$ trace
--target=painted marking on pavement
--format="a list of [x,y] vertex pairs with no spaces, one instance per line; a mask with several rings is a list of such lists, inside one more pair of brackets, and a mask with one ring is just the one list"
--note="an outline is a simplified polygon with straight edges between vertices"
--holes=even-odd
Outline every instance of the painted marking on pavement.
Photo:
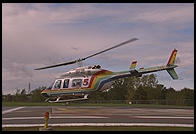
[[[194,124],[173,124],[157,123],[64,123],[62,124],[49,124],[49,126],[150,126],[165,127],[165,126],[172,127],[194,127]],[[3,124],[2,127],[37,127],[44,126],[44,124]]]
[[[50,118],[50,119],[65,118],[109,118],[109,117],[95,116],[52,116],[48,118]],[[28,119],[42,119],[45,117],[12,117],[10,118],[2,118],[2,120],[22,120],[25,119],[23,120]]]
[[15,108],[3,111],[2,114],[4,114],[9,113],[23,108],[25,107],[19,107]]
[[133,117],[142,118],[164,118],[162,119],[166,118],[165,119],[169,118],[170,119],[194,119],[194,117],[178,117],[164,116],[135,116]]

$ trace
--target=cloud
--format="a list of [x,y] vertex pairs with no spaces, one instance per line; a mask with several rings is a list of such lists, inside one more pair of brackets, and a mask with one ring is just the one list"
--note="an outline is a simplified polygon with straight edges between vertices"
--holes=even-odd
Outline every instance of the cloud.
[[[139,38],[139,40],[122,47],[110,51],[94,57],[85,61],[85,64],[99,64],[109,69],[119,71],[127,68],[132,60],[137,60],[139,66],[146,66],[157,65],[166,63],[171,52],[174,48],[178,49],[178,54],[183,64],[183,68],[194,65],[193,37],[194,33],[191,29],[194,27],[193,12],[193,4],[116,4],[67,4],[24,4],[2,3],[2,52],[3,59],[2,63],[3,81],[3,88],[14,87],[17,80],[24,78],[33,79],[37,86],[47,81],[51,81],[57,75],[70,69],[76,65],[57,68],[40,72],[36,72],[32,69],[39,67],[73,60],[90,55],[129,39],[135,37]],[[11,79],[13,84],[8,84]],[[22,82],[18,85],[22,86]]]
[[192,7],[188,6],[182,7],[180,6],[175,8],[166,6],[165,8],[163,3],[163,5],[160,9],[160,7],[153,7],[151,11],[139,13],[136,15],[138,16],[133,19],[138,21],[138,20],[147,22],[155,24],[162,24],[166,25],[177,24],[181,24],[190,23],[190,19],[192,21],[194,19],[194,15],[192,14],[194,9],[192,5]]

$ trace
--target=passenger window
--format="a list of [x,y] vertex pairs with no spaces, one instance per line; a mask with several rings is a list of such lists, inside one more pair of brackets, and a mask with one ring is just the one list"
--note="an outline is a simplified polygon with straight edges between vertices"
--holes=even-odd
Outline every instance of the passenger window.
[[72,87],[81,87],[82,81],[82,79],[76,79],[72,80]]
[[69,79],[65,79],[64,81],[63,88],[68,88],[69,84]]
[[56,82],[54,86],[54,88],[59,89],[61,86],[61,80],[60,80],[56,81]]

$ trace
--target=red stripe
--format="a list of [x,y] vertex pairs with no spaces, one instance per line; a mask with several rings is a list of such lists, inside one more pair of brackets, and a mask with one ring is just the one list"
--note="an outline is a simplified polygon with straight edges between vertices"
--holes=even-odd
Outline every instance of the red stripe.
[[178,52],[176,51],[178,50],[174,49],[171,55],[167,64],[167,66],[170,62],[175,52]]
[[87,87],[90,88],[91,86],[93,81],[96,76],[97,75],[102,73],[108,70],[102,70],[98,72],[96,72],[96,73],[92,75],[89,86]]

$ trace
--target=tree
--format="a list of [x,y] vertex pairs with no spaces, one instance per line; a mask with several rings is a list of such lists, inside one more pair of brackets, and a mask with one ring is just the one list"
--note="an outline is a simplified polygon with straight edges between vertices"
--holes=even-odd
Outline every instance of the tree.
[[128,77],[116,80],[113,84],[113,88],[108,92],[110,96],[110,99],[119,100],[125,100],[129,101],[133,99],[134,90],[135,90],[139,87],[140,83],[140,78],[138,77],[133,76],[135,77]]
[[158,84],[158,80],[156,78],[154,74],[149,74],[151,75],[147,75],[147,79],[148,77],[147,82],[147,86],[152,88],[156,88]]
[[176,104],[177,95],[175,90],[173,90],[175,89],[171,87],[166,90],[166,94],[165,98],[167,102],[167,104],[174,104],[172,105]]
[[181,97],[181,99],[184,99],[184,105],[194,105],[194,90],[186,88],[183,88],[179,93]]
[[113,84],[112,90],[111,88],[108,92],[108,94],[109,94],[111,99],[114,100],[124,100],[124,96],[126,93],[126,89],[125,91],[126,87],[126,83],[125,79],[120,79],[116,80]]
[[31,92],[31,98],[32,102],[40,102],[44,101],[45,98],[41,95],[42,90],[46,88],[47,87],[40,87],[32,91]]
[[16,93],[14,97],[14,101],[18,102],[19,100],[20,102],[20,89],[16,89]]
[[[160,85],[158,85],[158,81],[157,81],[155,76],[153,75],[155,74],[150,74],[152,75],[145,75],[141,77],[134,77],[136,76],[124,78],[116,80],[113,85],[113,87],[109,92],[111,100],[112,99],[125,100],[129,101],[139,99],[139,100],[144,99],[156,99],[160,98],[161,94],[161,90],[162,86]],[[142,93],[140,96],[138,95],[141,93]]]
[[8,94],[7,95],[6,94],[4,98],[6,98],[2,101],[13,101],[13,95],[9,94]]
[[140,100],[147,100],[147,93],[144,89],[142,85],[136,90],[135,90],[133,98],[135,100],[139,100],[140,102],[144,102]]
[[27,90],[23,89],[20,94],[20,101],[24,101],[22,102],[27,101],[27,98],[26,91]]

